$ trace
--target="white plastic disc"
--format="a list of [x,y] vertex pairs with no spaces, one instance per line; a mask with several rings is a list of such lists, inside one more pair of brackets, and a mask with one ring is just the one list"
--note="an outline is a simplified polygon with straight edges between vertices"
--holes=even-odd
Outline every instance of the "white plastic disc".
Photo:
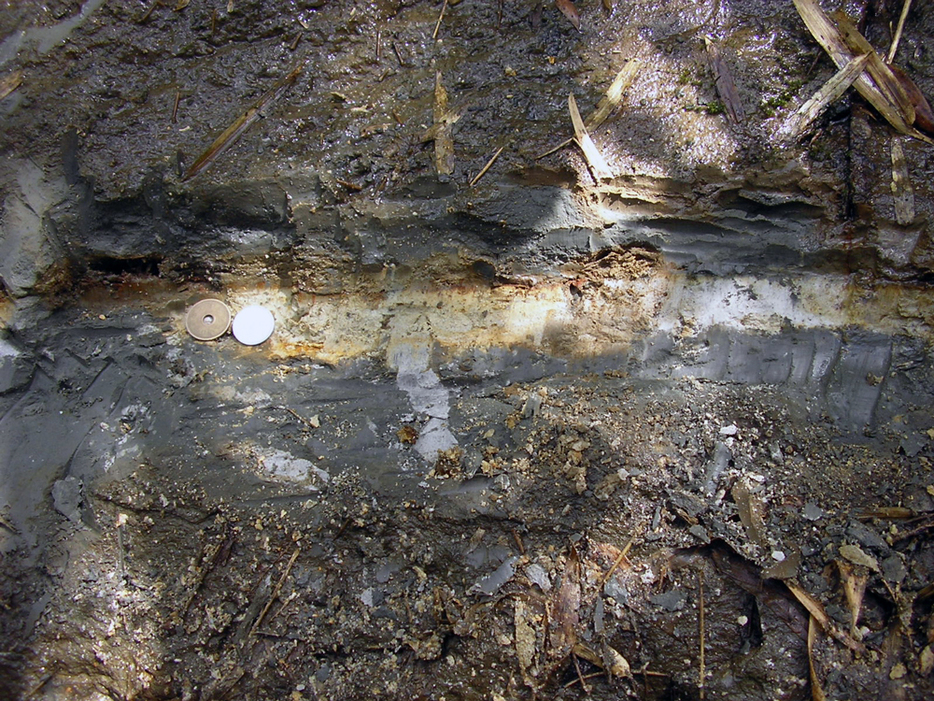
[[273,314],[266,308],[258,305],[252,305],[244,308],[237,314],[233,321],[232,330],[234,337],[241,343],[245,345],[257,345],[262,343],[270,337],[274,329],[275,325]]

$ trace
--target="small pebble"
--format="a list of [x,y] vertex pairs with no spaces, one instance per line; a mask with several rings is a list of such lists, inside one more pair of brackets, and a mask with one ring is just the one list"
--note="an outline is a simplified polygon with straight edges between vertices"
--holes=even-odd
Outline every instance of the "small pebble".
[[816,521],[820,519],[825,515],[823,511],[819,506],[809,501],[804,507],[802,512],[802,516],[809,521]]

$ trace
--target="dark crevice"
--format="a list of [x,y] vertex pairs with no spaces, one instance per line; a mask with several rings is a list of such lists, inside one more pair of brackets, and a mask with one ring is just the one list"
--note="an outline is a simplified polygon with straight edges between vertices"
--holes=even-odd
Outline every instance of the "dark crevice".
[[89,265],[90,272],[111,276],[159,276],[162,258],[158,256],[144,256],[133,258],[101,257],[91,261]]

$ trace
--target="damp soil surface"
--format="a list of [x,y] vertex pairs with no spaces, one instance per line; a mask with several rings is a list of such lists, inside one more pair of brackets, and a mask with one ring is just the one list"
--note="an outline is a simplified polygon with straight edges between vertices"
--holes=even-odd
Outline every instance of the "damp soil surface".
[[[934,697],[934,234],[934,162],[929,144],[898,135],[858,96],[844,94],[799,140],[782,139],[782,125],[835,71],[790,2],[338,2],[88,2],[13,3],[0,16],[0,696],[13,699],[465,699],[928,699]],[[269,308],[277,324],[269,341],[247,348],[228,334],[204,343],[185,332],[190,306],[206,298]],[[934,9],[915,3],[896,60],[925,94],[934,94]],[[633,78],[612,117],[590,135],[607,163],[600,174],[572,142],[569,93],[586,118],[627,65]],[[879,51],[887,51],[900,2],[824,3],[848,13]],[[723,70],[734,84],[740,107],[723,104]],[[579,29],[558,7],[579,11]]]
[[[522,349],[445,353],[442,348],[399,343],[392,364],[364,358],[333,364],[241,346],[230,337],[201,344],[184,332],[184,310],[151,279],[148,287],[85,296],[79,308],[54,312],[30,330],[32,378],[3,396],[5,625],[4,684],[22,698],[620,698],[810,698],[812,678],[833,696],[867,694],[916,699],[929,698],[932,481],[931,357],[923,345],[912,339],[823,332],[777,335],[791,349],[770,357],[760,334],[716,330],[707,339],[673,346],[653,361],[647,352],[574,358]],[[854,432],[847,422],[861,421],[860,400],[871,403],[871,419]],[[796,358],[780,371],[774,358]]]

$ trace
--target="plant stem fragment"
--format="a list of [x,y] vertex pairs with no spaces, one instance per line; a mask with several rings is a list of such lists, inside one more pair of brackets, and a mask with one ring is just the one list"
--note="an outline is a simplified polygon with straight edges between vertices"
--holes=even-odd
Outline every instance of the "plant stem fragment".
[[16,71],[1,79],[0,80],[0,100],[5,98],[20,86],[22,82],[22,71]]
[[862,72],[870,58],[867,54],[853,59],[832,77],[786,121],[782,131],[791,139],[796,139],[809,127],[828,106],[840,98],[859,76]]
[[198,174],[214,161],[218,156],[228,148],[258,119],[264,115],[266,109],[282,96],[294,83],[305,68],[306,60],[303,59],[290,73],[279,81],[252,106],[237,118],[198,158],[185,173],[182,181],[186,181]]
[[613,175],[605,159],[588,133],[581,117],[573,94],[569,94],[569,109],[575,133],[575,139],[582,150],[588,163],[592,169],[595,177],[599,180],[612,179]]
[[301,547],[296,547],[284,571],[280,577],[263,609],[250,631],[250,636],[254,635],[259,627],[268,611],[277,597],[286,578],[290,572],[295,562],[301,551]]
[[854,82],[856,90],[898,131],[929,143],[934,141],[912,127],[915,116],[904,90],[886,64],[847,18],[841,19],[841,14],[835,15],[837,22],[842,24],[839,28],[821,8],[816,0],[793,0],[795,6],[813,37],[824,49],[838,67],[842,69],[858,54],[871,53],[866,71],[860,74]]
[[709,36],[705,36],[705,42],[711,65],[714,72],[717,91],[726,109],[727,115],[732,123],[741,124],[745,119],[745,113],[731,72],[720,54],[719,47]]
[[[636,76],[641,65],[641,60],[630,60],[621,68],[601,99],[594,111],[584,124],[589,131],[600,127],[612,113],[619,104],[625,91],[630,87]],[[545,152],[534,159],[539,160],[555,152],[560,150],[574,142],[574,137],[571,137]]]
[[890,64],[893,62],[900,40],[904,26],[911,4],[912,0],[905,0],[899,19],[891,47],[887,56],[886,62]]
[[432,35],[433,40],[437,39],[437,36],[439,32],[440,26],[444,16],[444,14],[448,4],[448,0],[444,0],[442,6],[439,16]]
[[481,170],[470,182],[469,186],[472,187],[484,176],[505,148],[504,146],[498,149]]

